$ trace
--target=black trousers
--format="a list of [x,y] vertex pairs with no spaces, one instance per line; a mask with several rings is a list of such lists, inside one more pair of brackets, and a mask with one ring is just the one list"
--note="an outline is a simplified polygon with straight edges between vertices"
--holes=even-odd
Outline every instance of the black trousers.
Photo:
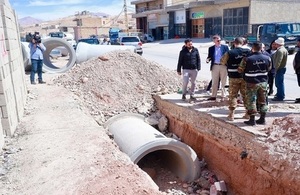
[[269,71],[268,76],[268,85],[269,89],[268,93],[273,93],[274,80],[275,74],[274,73],[270,73]]

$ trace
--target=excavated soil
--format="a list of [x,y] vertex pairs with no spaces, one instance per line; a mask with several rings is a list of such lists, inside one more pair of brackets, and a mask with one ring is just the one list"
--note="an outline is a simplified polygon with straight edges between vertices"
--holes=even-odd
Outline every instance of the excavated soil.
[[[152,95],[155,94],[161,94],[176,93],[181,87],[181,78],[177,75],[176,71],[169,70],[154,62],[148,61],[136,54],[125,51],[117,51],[106,54],[100,58],[94,58],[86,62],[77,65],[72,69],[66,73],[52,79],[53,84],[65,87],[75,95],[77,101],[88,110],[100,126],[101,126],[111,117],[120,113],[127,112],[139,113],[148,116],[157,111]],[[295,163],[295,171],[299,171],[299,158],[300,154],[299,147],[299,134],[300,129],[299,122],[300,116],[298,114],[277,118],[271,127],[264,130],[268,136],[258,138],[257,141],[265,145],[271,155],[276,155],[280,158],[287,160],[291,163]],[[162,192],[169,194],[209,194],[209,188],[218,178],[206,168],[206,164],[204,160],[200,162],[203,169],[201,173],[201,177],[195,181],[190,183],[184,183],[167,170],[160,167],[155,158],[151,169],[145,170],[159,186]],[[110,170],[117,170],[122,177],[126,179],[126,173],[130,178],[130,182],[138,183],[139,177],[131,177],[136,173],[132,173],[127,169],[122,170],[121,165],[117,163],[110,164]],[[88,187],[94,192],[99,192],[100,186],[97,190],[97,183],[91,183]],[[119,184],[125,192],[132,187],[128,185],[123,185],[122,180],[118,180]],[[0,177],[5,176],[7,171],[4,166],[2,173],[0,165]],[[115,182],[115,178],[111,177],[107,177],[107,183],[111,183]],[[7,164],[8,154],[4,152],[2,158]],[[15,148],[13,152],[16,156],[19,148]],[[10,143],[12,150],[15,143]],[[211,106],[217,106],[213,102]],[[146,192],[141,194],[148,194]]]
[[118,51],[116,52],[108,53],[105,57],[99,58],[95,58],[78,65],[67,73],[60,76],[55,81],[57,84],[62,85],[77,95],[82,101],[84,105],[88,108],[99,124],[103,124],[108,118],[119,113],[126,112],[132,112],[146,115],[156,110],[153,106],[154,102],[152,98],[152,94],[164,94],[177,92],[181,85],[181,81],[176,72],[164,68],[157,63],[148,61],[136,54],[125,51]]
[[[178,92],[181,87],[181,79],[175,71],[171,71],[154,62],[148,61],[138,55],[123,51],[109,53],[105,57],[92,59],[79,65],[69,72],[59,77],[56,82],[63,85],[72,91],[82,99],[84,104],[89,110],[99,124],[103,124],[108,118],[119,113],[126,112],[136,112],[147,116],[156,110],[151,94],[164,94]],[[268,136],[266,137],[260,137],[256,139],[267,147],[270,155],[275,155],[282,159],[286,160],[293,164],[296,170],[299,170],[299,158],[300,154],[299,149],[299,114],[276,118],[272,126],[264,130]],[[275,110],[295,110],[296,108],[287,104],[277,105],[270,105],[270,109]],[[206,106],[210,107],[219,106],[227,106],[222,103],[208,102]],[[198,83],[198,86],[204,87],[205,83]]]

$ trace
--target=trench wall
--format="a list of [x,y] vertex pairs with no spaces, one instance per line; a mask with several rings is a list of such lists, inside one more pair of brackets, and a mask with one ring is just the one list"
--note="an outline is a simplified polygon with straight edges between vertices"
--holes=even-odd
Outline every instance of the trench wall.
[[[208,114],[189,108],[177,105],[172,102],[163,99],[159,96],[154,96],[155,101],[159,110],[169,119],[169,130],[177,135],[185,143],[194,149],[200,159],[204,158],[207,163],[209,169],[217,175],[219,180],[224,180],[229,190],[228,194],[241,195],[263,195],[286,194],[293,195],[300,194],[300,188],[297,184],[299,180],[299,176],[293,172],[295,172],[294,168],[290,167],[286,161],[275,161],[272,156],[268,153],[264,147],[260,145],[254,140],[255,136],[252,134],[242,130],[238,127],[232,124],[223,121]],[[244,151],[249,155],[242,159],[240,154]]]
[[0,69],[0,114],[1,118],[0,131],[0,149],[3,145],[3,136],[12,136],[20,120],[23,116],[25,103],[26,103],[26,93],[27,91],[25,83],[25,74],[22,54],[21,51],[21,43],[19,37],[19,28],[15,11],[12,9],[10,4],[8,0],[0,0]]

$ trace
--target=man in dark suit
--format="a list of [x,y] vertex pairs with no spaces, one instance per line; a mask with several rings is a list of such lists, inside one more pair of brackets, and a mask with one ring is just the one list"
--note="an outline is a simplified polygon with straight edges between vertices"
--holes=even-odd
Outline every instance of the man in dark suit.
[[207,99],[210,100],[216,100],[217,93],[219,80],[221,81],[221,94],[222,100],[224,100],[226,92],[225,93],[225,88],[227,77],[227,67],[222,65],[220,61],[222,56],[228,51],[229,51],[229,47],[226,45],[221,44],[221,39],[219,35],[214,35],[213,38],[214,46],[209,47],[208,52],[208,56],[206,61],[207,63],[211,62],[210,71],[211,69],[212,81],[212,94],[210,98]]

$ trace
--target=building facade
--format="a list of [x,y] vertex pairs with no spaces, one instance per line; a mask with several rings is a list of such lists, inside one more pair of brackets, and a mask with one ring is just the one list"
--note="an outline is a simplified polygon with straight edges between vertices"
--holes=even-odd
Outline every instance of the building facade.
[[130,3],[135,6],[136,12],[132,18],[136,18],[137,28],[141,29],[145,33],[152,34],[156,40],[171,39],[169,38],[184,37],[207,38],[215,34],[218,34],[222,36],[239,36],[254,33],[259,24],[270,22],[300,22],[300,0],[287,0],[283,1],[279,0],[137,0]]
[[[25,37],[26,34],[35,32],[39,32],[43,37],[47,36],[50,32],[64,32],[69,33],[73,35],[76,41],[82,38],[87,38],[91,36],[96,36],[101,37],[108,36],[110,27],[116,27],[122,29],[126,28],[124,16],[122,15],[119,16],[99,17],[87,11],[83,11],[74,15],[62,18],[33,25],[21,27],[21,37]],[[136,19],[132,18],[132,14],[128,12],[128,29],[136,29]]]

